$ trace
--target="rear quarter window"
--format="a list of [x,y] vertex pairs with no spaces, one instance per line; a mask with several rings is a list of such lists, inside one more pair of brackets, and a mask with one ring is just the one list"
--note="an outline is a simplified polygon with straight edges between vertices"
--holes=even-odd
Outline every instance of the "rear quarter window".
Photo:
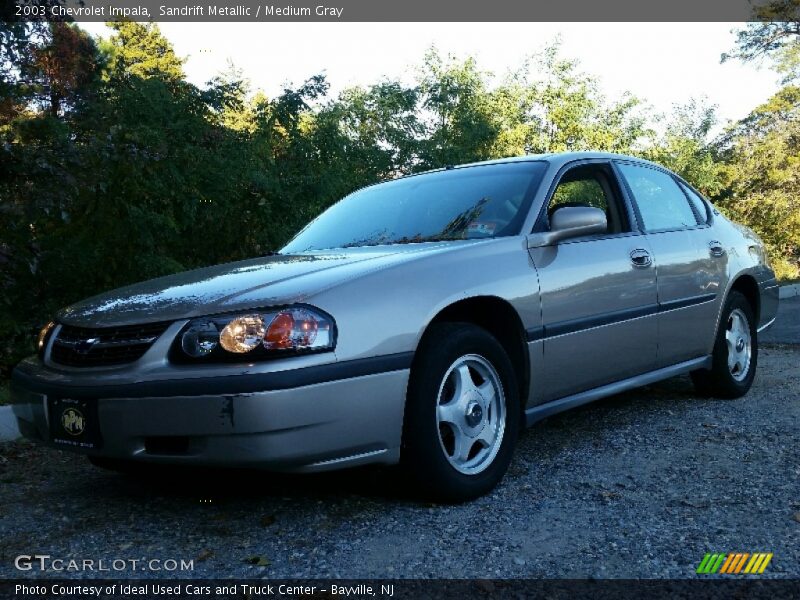
[[679,183],[682,190],[683,190],[696,211],[698,217],[701,223],[704,224],[708,222],[709,218],[708,210],[706,202],[696,193],[689,187]]

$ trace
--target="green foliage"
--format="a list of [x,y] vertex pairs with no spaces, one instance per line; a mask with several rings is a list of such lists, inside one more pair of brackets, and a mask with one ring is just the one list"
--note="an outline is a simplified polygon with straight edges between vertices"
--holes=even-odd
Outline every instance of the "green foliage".
[[105,50],[108,55],[108,65],[112,77],[154,78],[175,82],[183,80],[183,60],[177,56],[168,40],[163,37],[157,24],[152,22],[144,24],[131,21],[118,21],[106,23],[115,32],[108,41]]
[[774,269],[780,278],[795,279],[800,275],[800,102],[800,89],[787,86],[730,132],[724,171],[726,184],[724,193],[719,197],[719,205],[733,219],[751,226],[767,243]]
[[32,23],[0,23],[0,126],[6,125],[13,119],[33,109],[58,117],[66,110],[72,109],[91,88],[96,76],[95,69],[97,51],[93,42],[74,26],[66,23],[58,22],[51,23],[36,22]]
[[434,51],[430,51],[426,57],[418,88],[420,113],[422,117],[424,135],[418,147],[419,163],[415,168],[422,170],[442,166],[476,161],[491,157],[492,145],[501,128],[493,110],[493,99],[486,89],[487,79],[478,69],[474,59],[468,59],[460,63],[452,59],[447,63]]
[[554,44],[530,59],[523,67],[495,85],[489,74],[480,71],[472,58],[461,62],[451,57],[446,62],[433,50],[429,52],[423,65],[418,93],[424,136],[419,143],[419,169],[522,154],[586,150],[590,149],[613,152],[629,152],[635,149],[638,141],[649,133],[639,109],[640,101],[629,95],[611,104],[599,93],[597,79],[579,71],[576,61],[563,59],[559,53],[559,44]]
[[[245,96],[246,85],[232,74],[202,90],[183,81],[178,70],[180,64],[155,27],[127,23],[115,27],[112,52],[95,52],[89,74],[106,73],[101,82],[91,77],[62,79],[76,83],[62,94],[56,111],[40,100],[41,70],[19,69],[16,78],[5,78],[15,97],[15,107],[0,124],[0,232],[0,341],[0,368],[4,369],[30,350],[29,341],[36,330],[60,306],[105,289],[188,268],[257,255],[279,247],[304,222],[336,198],[374,179],[348,167],[348,157],[325,135],[331,126],[320,128],[309,104],[328,90],[324,80],[318,77],[270,101],[258,95],[251,103]],[[2,30],[20,49],[17,64],[35,64],[38,56],[53,56],[59,24],[34,37],[26,29]],[[91,41],[83,35],[77,46],[93,49]],[[49,71],[52,80],[70,70]]]
[[663,165],[680,175],[689,182],[699,191],[708,197],[716,197],[723,189],[723,165],[719,158],[717,148],[710,136],[711,131],[717,122],[714,108],[700,103],[694,99],[686,104],[675,107],[670,119],[667,123],[663,134],[644,150],[643,155],[648,159]]
[[418,113],[419,91],[415,88],[408,88],[397,82],[387,81],[374,85],[367,89],[353,88],[344,91],[338,100],[320,114],[319,119],[328,130],[342,136],[359,149],[361,164],[366,166],[367,171],[377,173],[384,179],[396,174],[408,172],[417,162],[419,139],[423,136],[424,126]]
[[756,6],[753,22],[748,23],[746,27],[737,32],[736,47],[732,52],[722,54],[722,62],[732,59],[738,59],[746,62],[760,61],[767,58],[774,60],[776,70],[783,75],[784,83],[789,83],[800,76],[800,6],[800,0],[773,0]]
[[746,61],[768,59],[783,79],[784,87],[763,105],[758,107],[747,117],[729,129],[718,143],[724,153],[722,161],[725,185],[718,198],[722,209],[733,218],[752,227],[766,242],[775,272],[782,279],[797,279],[800,274],[800,144],[800,88],[797,83],[800,63],[800,0],[773,0],[758,8],[757,15],[762,21],[749,24],[737,33],[737,48],[731,55],[723,55],[723,60],[733,57]]
[[599,91],[596,78],[581,72],[576,61],[562,58],[559,53],[559,45],[555,44],[546,49],[511,78],[521,100],[520,109],[526,116],[523,148],[514,149],[533,153],[593,150],[627,153],[635,151],[639,140],[649,134],[644,118],[639,112],[640,100],[628,94],[618,102],[609,104]]
[[21,22],[0,22],[0,126],[5,124],[18,115],[23,108],[23,88],[20,84],[19,72],[30,57],[28,50],[35,30],[40,30],[41,26],[37,24],[28,25]]

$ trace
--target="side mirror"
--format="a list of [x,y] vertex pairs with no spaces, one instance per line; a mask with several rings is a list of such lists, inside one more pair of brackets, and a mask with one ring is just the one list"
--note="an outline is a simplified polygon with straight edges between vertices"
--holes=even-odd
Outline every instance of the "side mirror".
[[591,207],[566,206],[556,209],[550,218],[550,231],[534,234],[528,236],[528,248],[553,245],[561,240],[600,233],[605,233],[608,227],[606,215],[602,209]]

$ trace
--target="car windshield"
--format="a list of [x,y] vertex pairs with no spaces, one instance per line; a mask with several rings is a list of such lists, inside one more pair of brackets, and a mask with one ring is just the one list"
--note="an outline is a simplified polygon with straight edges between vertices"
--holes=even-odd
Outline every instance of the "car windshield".
[[324,249],[435,241],[475,239],[514,235],[519,232],[534,192],[541,179],[547,163],[539,161],[506,163],[445,170],[396,180],[364,188],[346,197],[328,209],[308,225],[280,251],[285,254]]

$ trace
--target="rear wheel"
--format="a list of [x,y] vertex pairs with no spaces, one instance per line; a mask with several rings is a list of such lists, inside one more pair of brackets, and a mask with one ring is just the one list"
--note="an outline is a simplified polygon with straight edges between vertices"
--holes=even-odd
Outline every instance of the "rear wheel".
[[726,301],[712,356],[712,368],[692,372],[691,376],[698,391],[704,394],[724,398],[737,398],[743,396],[751,387],[757,366],[758,352],[757,334],[754,311],[745,296],[737,291],[731,291]]
[[428,498],[449,501],[462,501],[476,497],[489,491],[501,480],[510,462],[519,427],[519,405],[517,384],[509,358],[499,342],[482,328],[466,323],[435,324],[426,335],[415,359],[408,391],[401,461],[417,490]]

